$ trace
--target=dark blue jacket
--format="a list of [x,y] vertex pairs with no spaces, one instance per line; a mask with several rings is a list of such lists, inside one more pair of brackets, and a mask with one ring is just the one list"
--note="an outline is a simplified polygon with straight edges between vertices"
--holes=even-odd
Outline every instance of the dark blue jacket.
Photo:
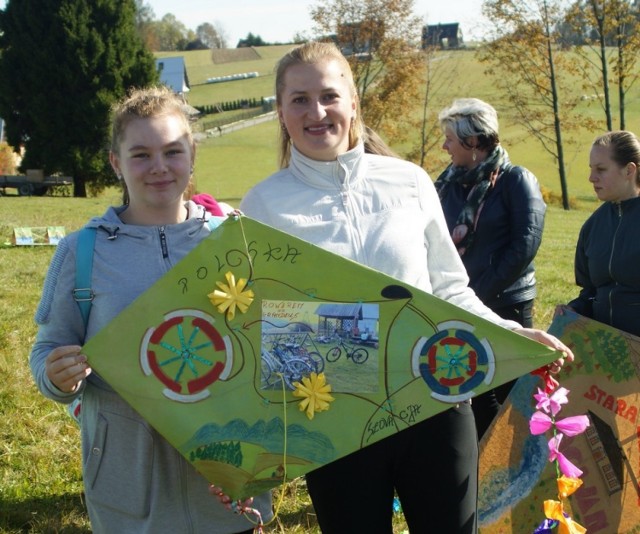
[[[470,279],[470,286],[487,306],[494,310],[506,306],[530,300],[536,296],[536,282],[533,260],[541,243],[546,209],[536,177],[526,169],[506,162],[502,167],[495,185],[488,193],[479,215],[473,243],[462,257]],[[449,230],[453,228],[470,189],[457,184],[451,184],[441,202]]]
[[640,196],[618,203],[606,202],[595,211],[586,221],[580,231],[575,256],[575,275],[577,285],[582,288],[578,297],[568,304],[576,311],[581,314],[635,335],[640,335],[640,244],[639,240],[640,216]]

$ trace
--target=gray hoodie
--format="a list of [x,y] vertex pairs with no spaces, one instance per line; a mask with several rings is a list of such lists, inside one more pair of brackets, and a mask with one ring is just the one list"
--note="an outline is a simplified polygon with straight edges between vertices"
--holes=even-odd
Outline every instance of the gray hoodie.
[[[189,218],[183,223],[164,226],[140,226],[123,224],[118,215],[125,207],[111,208],[101,217],[92,219],[86,226],[97,228],[92,275],[92,288],[95,295],[86,329],[79,308],[72,295],[75,284],[77,232],[62,239],[50,264],[36,318],[39,328],[30,358],[32,373],[39,389],[46,397],[67,404],[82,393],[82,457],[86,502],[94,533],[205,533],[228,534],[249,530],[253,526],[246,518],[226,510],[208,491],[208,482],[163,438],[94,372],[76,393],[63,393],[46,376],[45,359],[56,346],[82,345],[106,325],[139,295],[151,286],[209,234],[208,215],[203,207],[188,201]],[[265,494],[255,498],[254,506],[260,510],[264,522],[271,518],[270,494]]]

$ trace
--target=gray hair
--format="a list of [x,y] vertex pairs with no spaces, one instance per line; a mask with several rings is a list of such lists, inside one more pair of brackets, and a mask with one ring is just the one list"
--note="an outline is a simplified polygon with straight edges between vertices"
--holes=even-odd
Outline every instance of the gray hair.
[[463,98],[454,100],[451,106],[442,110],[438,117],[440,125],[444,132],[448,126],[464,146],[471,148],[468,142],[469,138],[475,136],[479,139],[476,148],[492,150],[499,142],[499,129],[497,112],[491,105],[477,98]]

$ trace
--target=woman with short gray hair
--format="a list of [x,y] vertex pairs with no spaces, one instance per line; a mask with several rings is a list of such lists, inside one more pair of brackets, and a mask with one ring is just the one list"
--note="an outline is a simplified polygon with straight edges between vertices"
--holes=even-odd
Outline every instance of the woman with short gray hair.
[[[449,230],[469,276],[469,285],[486,305],[503,318],[516,321],[525,327],[533,327],[533,304],[536,293],[536,282],[533,260],[541,243],[546,209],[536,177],[525,168],[512,165],[505,149],[500,145],[498,115],[492,106],[478,98],[462,98],[456,100],[439,114],[439,121],[445,137],[443,148],[451,157],[451,163],[435,182]],[[479,438],[484,434],[511,388],[511,382],[472,399]]]

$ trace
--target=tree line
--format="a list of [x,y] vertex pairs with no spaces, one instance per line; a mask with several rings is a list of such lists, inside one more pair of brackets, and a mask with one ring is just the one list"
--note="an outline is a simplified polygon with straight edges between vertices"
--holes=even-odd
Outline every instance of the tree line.
[[[196,40],[207,46],[226,47],[223,30],[205,22],[194,32],[185,32],[172,14],[156,22],[152,10],[143,0],[8,0],[0,15],[0,115],[5,121],[5,135],[10,147],[26,152],[20,169],[41,168],[48,175],[59,173],[75,177],[74,195],[82,196],[116,182],[107,160],[109,107],[132,86],[144,86],[158,81],[153,50],[171,46],[188,46]],[[637,52],[640,36],[640,0],[483,0],[483,11],[491,26],[476,55],[515,118],[557,162],[564,208],[569,209],[564,163],[564,145],[567,135],[580,129],[626,128],[626,97],[638,78]],[[423,20],[414,14],[414,0],[325,0],[310,8],[317,36],[329,35],[344,50],[353,69],[365,122],[384,136],[400,144],[407,141],[409,131],[420,132],[419,141],[403,155],[424,166],[428,154],[439,144],[438,107],[433,104],[447,94],[459,73],[454,52],[443,58],[436,48],[420,46]],[[576,83],[595,98],[603,113],[598,117],[577,113]],[[258,46],[261,38],[248,33],[248,41]],[[611,95],[617,89],[617,109]]]
[[[185,51],[205,49],[222,49],[231,47],[227,33],[221,23],[216,21],[210,22],[203,22],[197,26],[195,30],[189,29],[171,13],[165,14],[160,19],[156,19],[156,15],[150,5],[141,0],[136,0],[136,26],[142,40],[149,49],[155,52],[160,51]],[[246,37],[239,39],[236,48],[280,44],[284,43],[270,43],[263,40],[259,35],[249,32]]]
[[[580,130],[626,129],[626,97],[638,78],[637,52],[640,41],[640,0],[483,0],[483,13],[489,22],[488,33],[478,49],[477,57],[519,124],[556,160],[562,195],[563,208],[569,209],[564,152],[565,136]],[[331,0],[312,7],[312,18],[322,31],[334,30],[343,49],[368,51],[349,57],[359,91],[365,123],[398,142],[407,139],[407,131],[421,131],[420,142],[406,155],[423,166],[427,155],[439,143],[438,108],[432,105],[437,96],[445,94],[459,74],[453,54],[444,62],[433,47],[420,48],[418,37],[423,21],[413,14],[414,0]],[[576,82],[601,105],[602,116],[594,118],[577,112]],[[615,110],[610,88],[618,89],[618,123],[614,121]],[[416,108],[423,109],[416,117]]]

